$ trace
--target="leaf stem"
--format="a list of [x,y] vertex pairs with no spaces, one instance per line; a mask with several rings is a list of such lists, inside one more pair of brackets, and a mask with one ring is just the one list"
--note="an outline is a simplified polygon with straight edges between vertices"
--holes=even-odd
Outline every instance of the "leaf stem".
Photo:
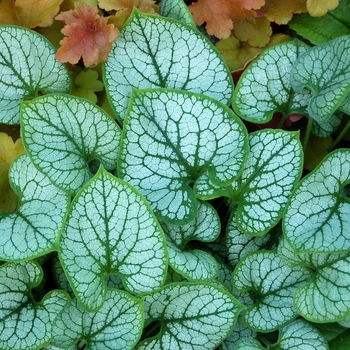
[[284,124],[287,117],[287,114],[283,114],[278,124],[277,129],[282,129]]
[[303,140],[303,142],[302,142],[304,153],[306,149],[306,148],[308,144],[309,139],[312,127],[313,121],[313,119],[309,117]]
[[349,120],[346,125],[338,136],[333,142],[327,150],[329,152],[331,152],[343,138],[345,134],[346,134],[350,127],[350,120]]

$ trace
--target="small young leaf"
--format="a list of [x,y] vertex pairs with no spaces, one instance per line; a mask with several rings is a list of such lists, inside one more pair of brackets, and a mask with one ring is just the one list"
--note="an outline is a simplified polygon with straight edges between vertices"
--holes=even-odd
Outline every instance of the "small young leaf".
[[253,235],[260,235],[264,234],[277,224],[287,203],[294,186],[301,176],[303,159],[302,149],[297,133],[292,133],[280,130],[273,130],[265,129],[250,134],[249,138],[250,152],[242,174],[240,178],[232,184],[234,193],[233,197],[238,203],[236,218],[237,225],[244,232]]
[[22,104],[21,111],[21,122],[23,141],[26,149],[36,167],[50,178],[52,182],[72,196],[93,176],[89,166],[89,161],[98,160],[108,170],[116,169],[121,132],[114,120],[101,109],[89,101],[66,95],[55,94],[42,96]]
[[247,154],[247,136],[245,127],[232,111],[221,103],[206,96],[183,91],[167,89],[151,89],[147,90],[134,90],[131,100],[123,131],[118,169],[121,177],[140,190],[149,202],[158,217],[165,222],[177,224],[187,224],[195,217],[197,210],[197,201],[189,183],[194,182],[206,173],[213,182],[220,185],[228,185],[241,173]]
[[306,87],[311,90],[313,95],[309,102],[308,109],[309,115],[320,123],[325,122],[334,114],[350,91],[350,35],[346,35],[335,39],[326,43],[312,47],[298,58],[291,70],[291,85],[296,92],[300,92]]
[[40,283],[43,276],[43,272],[40,266],[32,261],[27,262],[9,263],[0,266],[0,349],[25,350],[39,349],[50,341],[51,337],[51,328],[54,319],[68,301],[68,296],[64,293],[60,291],[53,291],[46,295],[42,302],[36,302],[33,298],[31,290]]
[[146,324],[159,319],[162,323],[162,327],[160,333],[153,338],[147,339],[140,344],[137,349],[141,350],[152,349],[172,350],[193,349],[214,349],[222,342],[232,329],[237,319],[239,313],[242,309],[242,305],[229,293],[211,285],[201,284],[175,283],[163,287],[162,289],[144,297],[145,318]]
[[76,96],[80,97],[85,98],[96,104],[98,100],[95,92],[101,92],[104,88],[104,84],[98,78],[98,71],[91,69],[87,70],[79,70],[75,71],[73,76],[74,82],[70,94]]
[[303,267],[290,268],[274,251],[260,251],[260,252],[252,253],[243,258],[237,265],[232,276],[232,285],[239,291],[252,291],[256,298],[255,303],[243,311],[243,318],[248,327],[258,331],[265,332],[273,331],[284,325],[297,317],[297,313],[293,305],[293,296],[296,289],[312,277],[311,271]]
[[143,318],[143,309],[141,301],[133,297],[126,292],[113,289],[108,289],[106,295],[106,300],[101,309],[95,313],[88,312],[78,303],[77,299],[73,299],[63,310],[55,320],[52,333],[52,343],[59,347],[67,348],[77,344],[79,340],[83,340],[86,345],[86,350],[100,349],[109,350],[124,350],[133,349],[140,337],[142,332]]
[[33,31],[24,28],[13,26],[0,26],[0,122],[10,124],[19,124],[20,101],[34,97],[41,91],[47,93],[52,93],[57,92],[68,93],[71,87],[71,79],[65,66],[55,58],[55,48],[41,35]]
[[232,95],[233,85],[231,74],[218,51],[195,29],[181,22],[166,18],[143,14],[134,9],[133,13],[121,30],[119,38],[114,44],[108,59],[104,66],[106,88],[113,106],[120,119],[124,120],[131,93],[133,87],[141,89],[161,87],[165,87],[201,93],[215,98],[225,104],[229,104]]
[[169,265],[176,271],[190,280],[195,281],[204,281],[214,279],[218,272],[218,264],[213,256],[207,253],[198,249],[194,250],[185,249],[185,245],[190,241],[195,240],[205,242],[209,242],[215,240],[220,233],[221,224],[218,216],[214,208],[207,203],[199,203],[197,215],[190,223],[182,226],[170,224],[163,224],[164,231],[167,236],[167,245],[169,256]]
[[86,67],[95,66],[99,63],[107,60],[108,55],[112,47],[112,43],[117,39],[119,32],[112,24],[108,24],[108,18],[98,15],[98,6],[90,6],[83,2],[74,2],[75,9],[65,12],[61,12],[55,19],[65,22],[65,26],[61,31],[66,37],[59,43],[62,45],[58,50],[56,56],[61,62],[68,62],[74,64],[78,63],[81,57]]
[[31,162],[28,156],[23,155],[16,159],[11,168],[9,176],[11,185],[20,198],[18,210],[13,213],[0,213],[0,259],[13,261],[27,259],[31,259],[45,254],[58,248],[58,241],[68,207],[69,203],[69,197],[50,182],[48,178],[37,170]]
[[350,249],[350,220],[349,213],[350,207],[348,185],[350,181],[350,151],[347,149],[339,149],[329,154],[317,168],[300,182],[292,195],[289,203],[286,209],[283,220],[283,227],[284,233],[294,250],[300,252],[311,252],[327,253],[347,251]]
[[159,5],[159,14],[162,16],[171,18],[182,22],[190,26],[195,27],[196,27],[195,23],[189,10],[188,7],[183,0],[162,0]]
[[116,273],[120,275],[126,288],[134,293],[148,292],[161,286],[165,280],[167,267],[167,258],[164,235],[147,202],[130,185],[108,173],[101,167],[93,179],[84,186],[74,199],[61,240],[60,260],[72,287],[81,304],[88,310],[96,310],[103,306],[107,290],[106,280],[108,276]]
[[297,94],[292,90],[290,80],[290,71],[298,56],[307,50],[308,46],[300,41],[295,40],[276,45],[266,50],[248,66],[241,76],[234,92],[232,105],[236,113],[244,119],[256,123],[265,123],[272,119],[274,112],[281,112],[286,116],[297,113],[300,114],[305,114],[305,110],[311,95],[308,91],[301,91]]

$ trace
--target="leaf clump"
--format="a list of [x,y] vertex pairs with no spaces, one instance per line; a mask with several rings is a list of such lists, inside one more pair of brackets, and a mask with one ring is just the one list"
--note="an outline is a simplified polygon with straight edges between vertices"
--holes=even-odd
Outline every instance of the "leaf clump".
[[75,64],[82,58],[86,67],[94,66],[101,62],[106,61],[113,42],[117,39],[119,30],[111,24],[108,24],[108,18],[99,15],[97,6],[89,6],[84,3],[76,3],[74,10],[62,12],[54,19],[64,22],[66,26],[62,29],[62,33],[67,37],[60,41],[61,46],[58,50],[56,56],[60,61]]

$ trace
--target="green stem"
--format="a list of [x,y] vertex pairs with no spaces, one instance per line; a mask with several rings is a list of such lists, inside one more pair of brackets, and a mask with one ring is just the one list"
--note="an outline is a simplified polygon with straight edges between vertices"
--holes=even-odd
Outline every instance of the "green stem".
[[287,117],[286,113],[285,115],[284,113],[281,118],[277,127],[277,129],[282,129],[282,128]]
[[309,139],[312,127],[313,121],[313,119],[309,117],[307,127],[305,131],[305,134],[303,140],[303,144],[302,142],[304,153],[308,144]]
[[343,129],[341,133],[338,136],[333,142],[327,150],[329,152],[331,152],[343,138],[345,134],[346,134],[350,127],[350,120],[349,120],[346,125]]

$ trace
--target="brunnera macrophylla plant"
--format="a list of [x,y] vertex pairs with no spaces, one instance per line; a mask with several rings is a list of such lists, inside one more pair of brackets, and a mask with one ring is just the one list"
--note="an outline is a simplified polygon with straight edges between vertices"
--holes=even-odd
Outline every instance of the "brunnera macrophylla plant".
[[[270,48],[253,61],[234,88],[230,72],[220,54],[195,27],[186,6],[179,1],[163,1],[160,16],[146,15],[135,10],[123,27],[104,67],[104,83],[118,122],[91,101],[69,95],[70,78],[66,67],[55,59],[55,50],[48,41],[34,31],[14,26],[0,26],[0,117],[2,123],[19,124],[26,153],[13,161],[8,180],[20,199],[15,212],[0,214],[0,349],[228,349],[327,349],[331,337],[321,324],[333,324],[333,334],[346,334],[350,310],[349,237],[349,197],[350,151],[344,148],[333,151],[309,174],[303,178],[303,149],[298,132],[267,129],[248,133],[243,120],[263,123],[271,119],[274,112],[304,114],[309,120],[307,134],[330,135],[340,123],[340,112],[349,114],[350,36],[344,36],[318,46],[310,47],[296,39]],[[222,207],[227,208],[226,219],[222,216]]]

